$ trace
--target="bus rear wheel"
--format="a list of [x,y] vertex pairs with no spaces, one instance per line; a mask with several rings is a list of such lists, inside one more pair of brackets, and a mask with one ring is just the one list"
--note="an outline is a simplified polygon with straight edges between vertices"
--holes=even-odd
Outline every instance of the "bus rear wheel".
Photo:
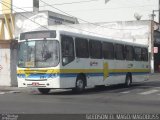
[[82,77],[78,77],[76,81],[75,88],[71,89],[74,91],[72,92],[81,93],[84,91],[85,87],[85,79]]
[[124,83],[125,87],[130,87],[132,83],[132,79],[131,75],[127,74],[126,76],[125,85]]
[[42,94],[48,94],[50,91],[50,89],[48,88],[38,88],[39,92]]

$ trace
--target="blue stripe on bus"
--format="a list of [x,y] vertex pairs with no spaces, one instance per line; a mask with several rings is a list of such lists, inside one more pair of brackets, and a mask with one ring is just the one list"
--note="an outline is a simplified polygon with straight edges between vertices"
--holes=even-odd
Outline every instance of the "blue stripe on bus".
[[[50,78],[63,77],[61,78],[70,77],[77,77],[77,73],[62,73],[60,74],[31,74],[27,76],[24,74],[17,74],[17,77],[26,78]],[[105,75],[102,73],[86,73],[87,76],[94,77],[100,77]],[[109,76],[114,76],[125,75],[127,74],[123,72],[121,73],[117,73],[119,72],[115,73],[109,73]],[[132,72],[132,75],[140,75],[149,74],[149,72]]]

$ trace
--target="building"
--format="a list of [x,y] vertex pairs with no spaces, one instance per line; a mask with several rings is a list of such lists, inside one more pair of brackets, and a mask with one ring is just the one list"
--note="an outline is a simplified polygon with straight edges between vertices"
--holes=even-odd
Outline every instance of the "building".
[[49,11],[41,11],[37,12],[28,12],[16,13],[14,14],[15,20],[15,37],[18,37],[19,33],[26,31],[35,30],[40,28],[44,28],[47,29],[48,27],[49,26],[65,24],[77,24],[79,23],[77,19],[77,18],[72,17],[68,16],[53,12]]
[[0,40],[0,86],[17,86],[16,70],[17,64],[17,41],[15,40]]

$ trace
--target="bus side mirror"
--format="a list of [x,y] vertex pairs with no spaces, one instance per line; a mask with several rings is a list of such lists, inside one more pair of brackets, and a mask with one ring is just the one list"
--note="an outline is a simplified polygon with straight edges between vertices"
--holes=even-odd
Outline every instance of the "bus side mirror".
[[64,66],[65,65],[70,61],[68,61],[68,57],[63,57],[62,61]]

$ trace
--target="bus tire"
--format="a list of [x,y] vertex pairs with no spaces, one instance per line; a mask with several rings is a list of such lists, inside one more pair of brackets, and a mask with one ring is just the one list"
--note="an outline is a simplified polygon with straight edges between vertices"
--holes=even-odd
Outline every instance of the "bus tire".
[[85,78],[83,76],[79,76],[76,81],[75,86],[75,88],[71,89],[74,91],[72,92],[81,93],[84,91],[85,87]]
[[50,91],[50,89],[48,88],[38,88],[38,91],[42,94],[48,94]]
[[132,79],[131,74],[127,74],[126,76],[125,85],[124,83],[125,87],[130,87],[132,83]]

